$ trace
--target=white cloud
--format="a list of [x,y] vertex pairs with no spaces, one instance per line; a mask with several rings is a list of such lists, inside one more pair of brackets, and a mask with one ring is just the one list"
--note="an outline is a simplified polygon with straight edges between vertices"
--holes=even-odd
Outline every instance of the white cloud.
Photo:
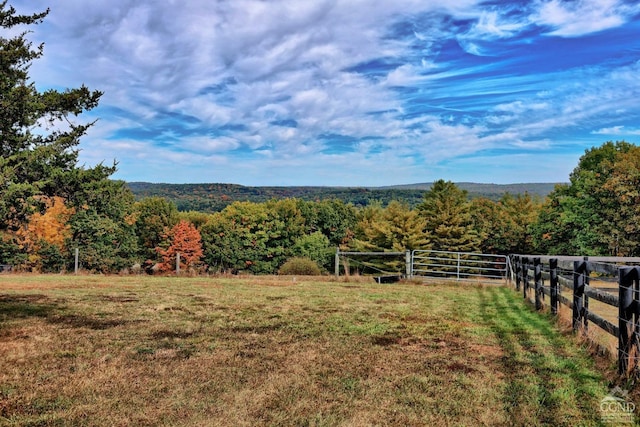
[[[149,169],[189,164],[189,157],[197,171],[215,179],[223,172],[205,170],[208,163],[223,165],[241,158],[242,165],[230,171],[258,177],[262,161],[290,174],[289,165],[303,168],[307,174],[328,175],[322,165],[351,179],[388,165],[427,162],[432,166],[440,161],[497,148],[550,146],[549,132],[569,126],[589,126],[603,130],[611,129],[612,115],[637,117],[638,64],[613,71],[588,67],[537,75],[535,70],[504,72],[509,60],[500,56],[513,43],[528,43],[517,38],[524,32],[543,26],[556,36],[574,37],[622,24],[640,8],[620,0],[536,1],[519,10],[515,5],[495,1],[491,7],[479,0],[438,1],[298,0],[194,0],[186,2],[139,0],[113,0],[106,3],[75,0],[58,0],[52,7],[51,15],[34,34],[34,39],[47,41],[45,56],[31,68],[36,82],[48,87],[75,87],[81,82],[105,92],[101,105],[104,116],[83,142],[83,159],[99,161],[117,156],[135,174],[134,160],[144,158]],[[457,41],[468,54],[495,56],[466,61],[462,51],[450,56],[444,49]],[[22,8],[32,11],[46,8],[45,0],[15,0]],[[332,146],[325,136],[333,135],[340,145]],[[140,142],[132,139],[136,132],[142,134]],[[341,171],[352,161],[352,171]]]
[[622,0],[578,0],[574,1],[552,0],[541,2],[538,14],[532,18],[537,24],[551,27],[550,35],[566,37],[575,37],[617,27],[630,19],[640,11],[640,4],[631,4]]
[[202,137],[189,137],[181,139],[180,144],[181,147],[192,152],[203,154],[208,154],[220,152],[224,152],[237,149],[240,145],[239,141],[237,139],[229,137],[218,137],[214,138]]
[[628,136],[636,136],[640,135],[640,129],[628,129],[621,125],[605,128],[603,128],[591,132],[592,134],[603,135]]

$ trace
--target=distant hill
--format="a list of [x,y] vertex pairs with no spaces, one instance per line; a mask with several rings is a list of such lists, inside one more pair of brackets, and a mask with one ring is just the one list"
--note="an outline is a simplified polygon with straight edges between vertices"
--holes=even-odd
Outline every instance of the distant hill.
[[[554,188],[558,183],[527,183],[505,184],[492,184],[464,182],[460,182],[455,184],[460,188],[465,190],[469,193],[471,197],[485,196],[493,199],[497,195],[499,197],[506,193],[515,194],[523,194],[527,193],[531,195],[537,195],[541,197],[547,196]],[[432,183],[416,183],[418,184],[397,185],[393,186],[377,187],[378,189],[422,190],[425,191],[431,189]]]
[[[394,200],[404,201],[413,207],[421,202],[425,191],[431,188],[432,183],[426,183],[380,187],[324,187],[318,186],[252,187],[233,184],[212,183],[192,184],[172,184],[137,182],[126,183],[137,199],[154,196],[163,197],[174,202],[180,211],[189,211],[214,212],[219,211],[235,201],[245,201],[262,202],[272,199],[295,198],[311,201],[338,199],[356,206],[365,206],[377,200],[385,205]],[[459,187],[467,191],[470,197],[486,197],[495,201],[506,193],[517,194],[527,193],[537,196],[544,197],[552,191],[555,183],[505,184],[456,183]]]

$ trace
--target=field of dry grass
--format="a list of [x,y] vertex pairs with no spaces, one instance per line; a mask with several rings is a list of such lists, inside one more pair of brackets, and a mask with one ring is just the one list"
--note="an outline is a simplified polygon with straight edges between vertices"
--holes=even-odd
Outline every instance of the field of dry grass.
[[0,275],[0,425],[17,426],[117,425],[216,426],[308,426],[583,425],[598,425],[600,399],[608,393],[608,386],[584,348],[557,331],[546,316],[534,312],[515,291],[503,287],[447,284],[438,285],[353,283],[287,278],[203,278]]

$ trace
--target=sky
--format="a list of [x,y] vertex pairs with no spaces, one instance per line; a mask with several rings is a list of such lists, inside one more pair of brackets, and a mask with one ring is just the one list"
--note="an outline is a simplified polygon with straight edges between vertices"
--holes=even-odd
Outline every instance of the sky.
[[585,150],[608,141],[640,142],[640,2],[627,0],[535,0],[531,1],[471,0],[123,0],[9,0],[20,13],[31,13],[51,7],[50,15],[28,35],[35,43],[45,42],[44,55],[33,64],[29,73],[39,89],[87,87],[104,92],[99,107],[72,120],[77,123],[98,120],[79,144],[81,165],[118,162],[117,180],[171,183],[231,183],[253,186],[379,186],[429,182],[439,179],[487,183],[566,182]]

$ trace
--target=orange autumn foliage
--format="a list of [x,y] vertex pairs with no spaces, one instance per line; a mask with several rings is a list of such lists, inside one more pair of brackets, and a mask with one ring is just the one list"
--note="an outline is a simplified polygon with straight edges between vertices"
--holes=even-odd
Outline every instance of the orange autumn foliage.
[[69,219],[75,212],[75,210],[66,206],[63,198],[56,196],[51,198],[45,197],[41,199],[45,206],[44,213],[37,212],[31,215],[28,222],[17,232],[17,236],[20,243],[28,252],[37,252],[41,247],[43,242],[56,246],[63,250],[65,241],[70,235],[70,228],[68,224]]
[[195,268],[200,264],[203,255],[201,235],[195,226],[191,223],[181,219],[167,234],[167,238],[170,245],[166,248],[156,247],[157,253],[161,256],[162,262],[158,265],[161,271],[166,272],[174,270],[178,252],[180,255],[180,270],[187,270],[191,268]]

